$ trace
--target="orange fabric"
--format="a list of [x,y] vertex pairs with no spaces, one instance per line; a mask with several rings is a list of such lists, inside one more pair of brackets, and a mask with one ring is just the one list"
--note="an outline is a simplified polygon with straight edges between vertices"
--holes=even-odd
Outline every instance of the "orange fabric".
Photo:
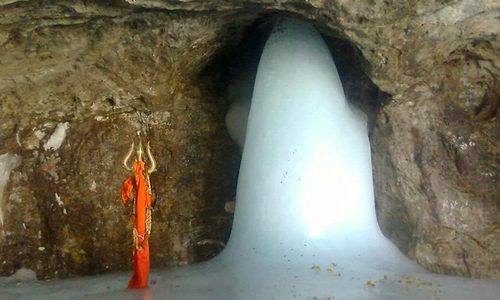
[[134,177],[129,177],[124,183],[122,187],[121,196],[122,203],[125,204],[129,201],[131,192],[132,192],[134,185]]
[[126,204],[130,199],[130,195],[135,188],[135,211],[133,223],[138,234],[137,245],[134,250],[134,273],[128,285],[128,289],[137,288],[143,288],[148,286],[149,266],[149,238],[146,231],[146,211],[151,205],[151,196],[148,191],[148,185],[145,175],[144,177],[145,167],[143,160],[134,162],[134,174],[124,182],[121,192],[121,199],[123,204]]

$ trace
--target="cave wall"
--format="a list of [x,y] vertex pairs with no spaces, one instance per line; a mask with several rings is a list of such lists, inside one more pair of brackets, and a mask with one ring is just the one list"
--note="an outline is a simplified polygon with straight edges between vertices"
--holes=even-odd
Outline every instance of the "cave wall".
[[[217,57],[236,44],[245,27],[262,14],[270,12],[289,12],[311,21],[324,33],[344,38],[359,50],[365,72],[387,96],[374,116],[371,133],[376,200],[381,229],[409,256],[431,271],[480,277],[500,278],[500,118],[499,49],[500,5],[492,1],[378,0],[178,1],[156,0],[100,1],[10,1],[0,1],[0,154],[18,155],[20,162],[10,173],[0,204],[5,217],[0,229],[0,256],[2,274],[9,274],[21,266],[37,269],[39,277],[59,277],[128,269],[130,230],[126,208],[120,207],[118,195],[121,182],[127,175],[120,164],[136,131],[141,130],[152,142],[152,149],[161,165],[152,180],[157,189],[158,205],[154,215],[153,266],[186,263],[207,258],[217,252],[230,229],[231,216],[223,206],[233,198],[238,151],[229,139],[223,125],[226,102]],[[68,123],[67,135],[58,150],[46,146],[57,125]]]
[[[2,274],[8,275],[21,266],[37,270],[38,278],[65,277],[129,269],[131,257],[131,207],[122,207],[119,194],[122,182],[131,174],[123,168],[122,162],[138,130],[145,140],[150,140],[152,151],[158,162],[158,171],[150,177],[157,200],[154,218],[151,252],[152,265],[183,264],[210,258],[220,251],[230,232],[232,215],[224,210],[226,202],[234,201],[239,151],[227,135],[224,124],[224,115],[227,104],[217,85],[219,74],[207,71],[208,65],[231,34],[230,29],[206,16],[175,14],[141,13],[129,15],[125,11],[123,16],[110,18],[98,17],[74,24],[62,24],[58,21],[13,33],[2,43],[1,60],[1,108],[0,153],[16,154],[21,160],[11,174],[3,195],[2,210],[5,216],[0,235],[0,256]],[[48,143],[61,124],[68,126],[60,147]]]

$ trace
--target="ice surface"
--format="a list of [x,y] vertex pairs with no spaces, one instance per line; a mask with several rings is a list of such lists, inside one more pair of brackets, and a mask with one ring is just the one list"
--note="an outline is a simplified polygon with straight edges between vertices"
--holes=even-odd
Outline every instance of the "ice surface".
[[244,145],[245,141],[246,130],[248,115],[250,108],[251,101],[247,98],[238,98],[233,102],[228,111],[226,115],[226,124],[228,124],[228,131],[231,137],[238,146],[242,149]]
[[9,178],[10,172],[16,167],[17,167],[20,162],[20,157],[16,155],[7,153],[0,156],[0,225],[3,225],[4,221],[4,213],[3,215],[4,201],[3,192]]
[[[238,186],[234,225],[228,245],[220,255],[206,263],[154,271],[151,279],[157,283],[147,289],[139,291],[125,291],[130,274],[119,274],[47,283],[12,285],[4,284],[0,298],[9,299],[166,299],[170,300],[325,299],[386,299],[500,300],[500,285],[498,281],[479,280],[430,274],[407,259],[381,234],[375,218],[369,147],[366,124],[362,114],[353,110],[346,101],[336,69],[326,46],[318,33],[309,25],[300,21],[288,19],[279,24],[267,43],[260,62],[249,116]],[[152,235],[151,243],[158,238],[169,238]]]
[[233,71],[231,81],[228,87],[228,99],[231,104],[226,115],[225,121],[230,136],[239,147],[243,149],[246,136],[246,128],[250,109],[253,90],[254,76],[249,72],[248,67],[238,71]]
[[57,150],[60,148],[66,137],[67,131],[69,127],[69,122],[64,122],[66,123],[59,123],[56,128],[55,130],[47,142],[43,146],[45,150],[54,149],[52,150]]
[[36,279],[36,274],[33,270],[25,268],[21,268],[18,270],[12,275],[8,277],[3,279],[7,282],[14,282],[18,283],[20,282],[35,281]]

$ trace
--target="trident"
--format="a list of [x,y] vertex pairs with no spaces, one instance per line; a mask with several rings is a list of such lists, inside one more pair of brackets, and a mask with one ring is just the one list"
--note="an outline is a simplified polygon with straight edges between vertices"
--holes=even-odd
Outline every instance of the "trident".
[[[146,152],[148,157],[150,161],[151,165],[147,172],[150,174],[156,171],[156,162],[151,153],[150,147],[150,143],[149,142],[147,143]],[[126,157],[123,162],[124,166],[127,170],[131,170],[133,168],[127,164],[133,152],[134,148],[134,142],[132,141],[131,147]],[[142,148],[142,142],[140,139],[139,142],[138,148],[136,152],[136,161],[141,161],[144,152]]]

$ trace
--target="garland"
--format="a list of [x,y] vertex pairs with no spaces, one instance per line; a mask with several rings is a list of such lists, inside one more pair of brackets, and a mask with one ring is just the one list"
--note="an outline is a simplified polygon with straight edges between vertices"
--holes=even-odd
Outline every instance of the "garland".
[[[134,223],[133,231],[133,235],[134,243],[136,249],[139,250],[143,249],[143,245],[147,245],[152,228],[152,212],[153,208],[149,205],[146,209],[146,231],[143,242],[139,245],[139,235],[135,225]],[[147,188],[148,188],[147,192],[150,197],[152,196],[151,189],[150,179],[148,175],[145,176],[145,177],[147,184]],[[134,197],[134,208],[136,199]],[[134,215],[135,213],[135,208],[134,210]],[[135,219],[134,222],[136,222]]]

